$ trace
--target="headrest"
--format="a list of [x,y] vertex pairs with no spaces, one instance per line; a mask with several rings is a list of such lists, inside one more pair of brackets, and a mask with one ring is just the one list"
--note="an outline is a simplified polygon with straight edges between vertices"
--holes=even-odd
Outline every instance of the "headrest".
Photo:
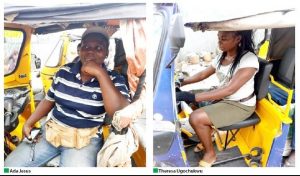
[[269,61],[263,60],[265,59],[258,58],[259,60],[259,71],[256,73],[255,78],[255,92],[257,100],[259,100],[267,96],[269,84],[270,84],[270,80],[269,78],[271,70],[272,70],[273,64],[268,62]]
[[295,48],[288,48],[285,52],[283,58],[281,59],[278,72],[276,76],[279,82],[290,88],[293,88],[294,84],[295,70]]

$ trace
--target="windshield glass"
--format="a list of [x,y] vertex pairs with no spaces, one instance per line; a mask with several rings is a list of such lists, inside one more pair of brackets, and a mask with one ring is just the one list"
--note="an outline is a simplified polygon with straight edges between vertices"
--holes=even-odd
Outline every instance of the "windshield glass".
[[23,32],[19,30],[5,29],[4,34],[4,74],[6,75],[11,74],[15,70],[17,66],[18,60],[22,45],[23,42],[25,37]]
[[73,60],[79,56],[79,51],[77,50],[78,48],[77,49],[78,44],[82,41],[78,40],[73,40],[75,41],[70,41],[67,51],[66,56],[66,63],[69,63],[75,61]]
[[163,22],[164,18],[162,14],[158,13],[155,13],[153,17],[153,26],[155,26],[155,28],[153,28],[153,39],[152,44],[153,42],[153,48],[152,46],[153,51],[152,51],[154,56],[156,56],[159,45],[160,40],[162,33],[163,26]]
[[63,40],[59,40],[58,42],[53,49],[50,55],[45,64],[45,66],[50,67],[55,67],[59,65],[59,63],[60,59],[63,46]]

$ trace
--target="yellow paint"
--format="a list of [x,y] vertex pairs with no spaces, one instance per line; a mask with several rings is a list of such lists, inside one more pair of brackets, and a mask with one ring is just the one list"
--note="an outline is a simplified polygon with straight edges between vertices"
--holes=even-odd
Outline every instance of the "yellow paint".
[[181,132],[185,134],[189,137],[192,137],[194,135],[191,133],[187,130],[183,128],[181,128]]
[[[219,151],[223,151],[225,144],[226,135],[226,131],[218,131],[218,132],[220,136],[220,139],[217,134],[214,134],[214,136],[217,148]],[[237,145],[235,141],[233,139],[227,146],[226,148],[228,149],[233,147]],[[228,139],[230,139],[232,135],[229,131]],[[233,131],[234,133],[234,130]]]
[[282,123],[288,124],[292,123],[292,119],[289,117],[289,113],[290,109],[292,103],[293,89],[288,88],[276,81],[272,75],[270,75],[271,83],[287,93],[288,95],[288,96],[285,108],[283,108],[275,102],[272,99],[270,94],[268,94],[269,99],[272,104],[278,109],[283,112],[284,116],[279,116],[283,119],[280,119],[284,122]]
[[137,167],[145,167],[146,165],[146,152],[143,146],[141,145],[139,145],[139,147],[137,151],[132,155],[132,159],[133,158],[135,163]]
[[5,141],[9,149],[12,151],[16,148],[16,145],[11,142],[6,138],[4,139],[7,141]]
[[270,42],[269,40],[266,40],[260,47],[259,49],[258,56],[263,59],[266,59],[267,57],[268,52],[269,48]]
[[46,94],[51,86],[53,79],[54,74],[59,70],[59,67],[52,67],[54,68],[48,67],[45,67],[41,70],[41,74],[40,74],[43,85],[44,91]]
[[[240,129],[240,130],[236,136],[236,140],[231,142],[226,149],[236,146],[238,146],[239,150],[241,151],[242,155],[250,153],[251,149],[255,147],[261,147],[263,150],[262,162],[262,166],[266,166],[267,162],[274,139],[282,134],[281,128],[283,121],[283,113],[273,106],[271,102],[266,99],[261,99],[263,100],[259,101],[257,106],[256,111],[261,120],[259,124],[245,128]],[[216,144],[219,151],[222,151],[225,139],[225,131],[223,134],[222,131],[220,135],[223,143],[222,145],[220,141],[216,136]],[[249,166],[249,161],[245,159],[245,161]],[[229,138],[231,135],[229,132]]]
[[186,117],[185,114],[184,110],[183,112],[182,110],[181,112],[177,114],[177,117],[180,119],[182,119]]
[[273,142],[276,137],[280,136],[282,132],[281,127],[283,122],[282,119],[283,113],[274,107],[271,102],[266,99],[261,99],[263,100],[259,101],[257,106],[256,111],[261,120],[259,124],[255,125],[255,127],[250,127],[241,129],[237,138],[237,144],[240,150],[243,154],[249,153],[253,147],[260,147],[263,149],[262,166],[266,166],[267,162]]
[[186,152],[183,150],[181,150],[181,154],[184,162],[187,163],[187,159]]
[[44,92],[47,93],[47,92],[51,86],[53,79],[53,77],[55,74],[60,68],[62,66],[65,64],[67,59],[66,58],[67,52],[70,42],[70,38],[66,35],[64,34],[61,38],[63,41],[62,45],[63,45],[62,51],[60,54],[59,58],[58,65],[54,67],[48,67],[46,66],[42,68],[41,73],[41,77],[44,89]]
[[31,114],[35,111],[35,107],[36,107],[34,99],[33,89],[30,89],[30,94],[29,92],[30,98],[30,104]]
[[[35,109],[35,105],[32,87],[31,87],[30,83],[31,77],[31,54],[30,50],[31,36],[33,29],[28,26],[17,24],[5,23],[5,28],[4,32],[6,37],[16,37],[18,38],[24,36],[25,41],[24,42],[23,51],[21,47],[20,53],[21,55],[19,63],[14,73],[4,77],[4,89],[16,88],[25,87],[30,90],[29,97],[30,101],[25,107],[23,112],[18,116],[19,122],[18,126],[9,134],[12,136],[16,136],[21,142],[22,138],[22,129],[26,120],[27,120]],[[16,146],[8,141],[8,145],[11,150],[14,150]],[[18,31],[22,31],[25,33],[16,32],[12,32],[10,29]],[[35,124],[35,127],[41,127],[39,122]]]
[[[25,84],[29,84],[30,83],[31,75],[31,58],[30,47],[32,28],[28,26],[17,24],[5,23],[5,31],[4,29],[6,35],[11,36],[13,35],[15,37],[19,36],[20,34],[24,35],[24,40],[25,38],[24,46],[23,50],[18,54],[21,54],[21,60],[19,61],[19,65],[17,66],[15,71],[14,73],[4,77],[4,87],[11,87],[15,85]],[[10,30],[9,29],[24,31],[24,34],[22,33],[17,33],[9,32]]]
[[103,134],[104,141],[106,141],[107,137],[108,138],[110,131],[110,125],[104,125],[102,126]]

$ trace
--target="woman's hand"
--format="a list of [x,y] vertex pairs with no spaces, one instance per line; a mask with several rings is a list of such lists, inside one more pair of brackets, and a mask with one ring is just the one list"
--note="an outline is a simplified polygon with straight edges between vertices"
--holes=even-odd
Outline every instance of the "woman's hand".
[[196,95],[190,92],[184,91],[180,91],[182,92],[176,92],[176,101],[186,101],[188,103],[194,102],[196,101],[195,96]]
[[139,112],[139,108],[134,105],[136,104],[129,104],[129,105],[122,109],[118,111],[114,114],[112,123],[119,131],[124,128],[128,126],[133,120],[137,118],[138,117],[135,117],[137,113],[138,110]]
[[134,112],[126,110],[126,108],[125,108],[121,110],[116,112],[115,113],[113,117],[112,124],[115,128],[117,131],[121,131],[124,128],[128,127],[132,121],[132,117]]
[[122,117],[121,118],[119,124],[120,128],[122,128],[122,129],[129,126],[129,125],[132,121],[132,120],[130,116],[124,116]]
[[91,60],[91,61],[86,62],[82,65],[81,70],[82,73],[95,77],[99,74],[100,69],[102,69],[102,66],[98,64],[94,61]]
[[183,85],[184,78],[183,80],[183,78],[179,78],[176,82],[175,80],[175,87],[178,88],[182,87]]
[[30,140],[32,139],[31,134],[30,136],[30,131],[31,131],[33,127],[28,125],[29,124],[25,123],[22,129],[23,139],[25,137]]

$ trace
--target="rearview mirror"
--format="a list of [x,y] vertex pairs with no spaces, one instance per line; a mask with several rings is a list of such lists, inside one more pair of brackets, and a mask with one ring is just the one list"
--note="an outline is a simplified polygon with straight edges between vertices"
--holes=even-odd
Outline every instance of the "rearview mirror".
[[35,67],[36,69],[40,69],[41,67],[41,59],[37,57],[36,57],[34,61]]

